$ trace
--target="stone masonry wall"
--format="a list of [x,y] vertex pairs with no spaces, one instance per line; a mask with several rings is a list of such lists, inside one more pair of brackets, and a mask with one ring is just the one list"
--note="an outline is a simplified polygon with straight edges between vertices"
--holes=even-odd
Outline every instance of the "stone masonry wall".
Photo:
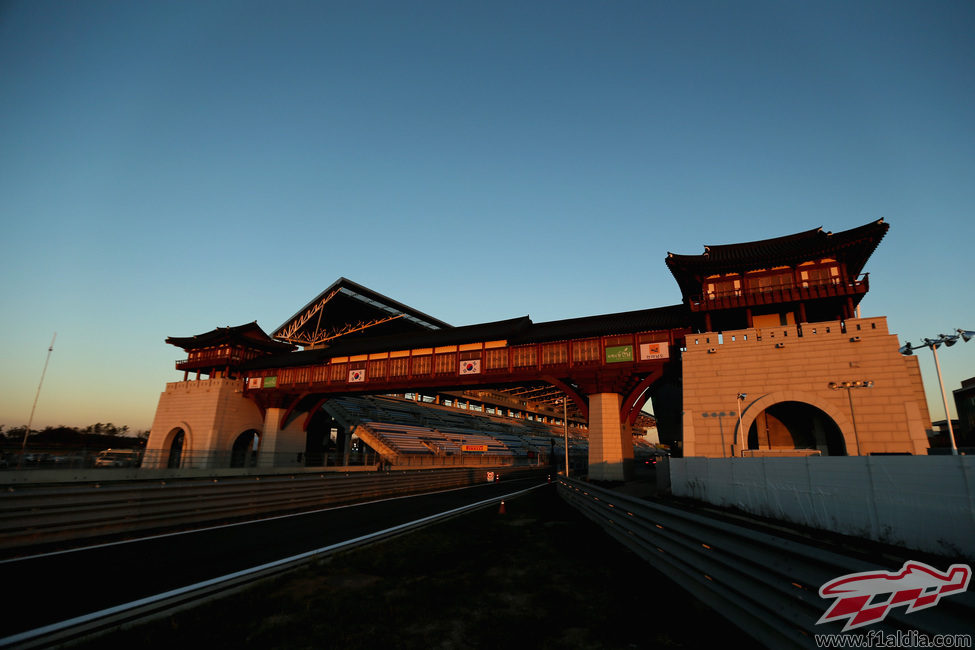
[[243,397],[241,380],[219,378],[204,380],[168,383],[160,397],[147,445],[146,459],[165,464],[169,442],[169,435],[174,429],[182,428],[185,433],[183,452],[184,457],[195,452],[216,450],[229,452],[236,437],[248,429],[263,430],[264,425],[260,411],[253,401]]
[[[916,357],[901,356],[897,337],[888,333],[885,316],[816,323],[688,335],[682,358],[683,390],[683,455],[688,456],[722,457],[731,455],[731,444],[738,429],[737,394],[748,394],[742,405],[742,430],[746,433],[758,414],[772,404],[787,401],[805,402],[820,409],[835,421],[844,435],[849,455],[858,453],[847,390],[831,390],[829,382],[872,381],[874,387],[852,389],[860,453],[897,453],[926,454],[930,420]],[[736,453],[747,446],[747,436],[739,435]]]

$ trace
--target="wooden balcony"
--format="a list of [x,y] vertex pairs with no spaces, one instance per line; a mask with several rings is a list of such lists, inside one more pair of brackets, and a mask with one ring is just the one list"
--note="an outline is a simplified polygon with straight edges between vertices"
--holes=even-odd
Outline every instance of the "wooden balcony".
[[770,305],[833,298],[844,298],[850,296],[861,296],[869,290],[868,274],[864,274],[850,282],[829,282],[817,284],[805,283],[801,285],[790,284],[775,286],[708,294],[690,299],[689,304],[691,311],[697,312],[751,307],[763,305]]
[[175,366],[177,370],[188,371],[202,370],[210,368],[229,366],[236,366],[253,357],[255,355],[245,355],[238,351],[229,351],[229,350],[198,355],[191,358],[176,361]]

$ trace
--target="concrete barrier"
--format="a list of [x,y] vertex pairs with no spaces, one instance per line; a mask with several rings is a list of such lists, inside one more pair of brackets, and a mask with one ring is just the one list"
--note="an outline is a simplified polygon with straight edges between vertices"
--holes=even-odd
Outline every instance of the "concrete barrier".
[[751,458],[691,458],[669,459],[671,491],[676,496],[699,500],[718,506],[738,509],[751,514],[951,557],[975,560],[975,456],[862,456],[858,457]]

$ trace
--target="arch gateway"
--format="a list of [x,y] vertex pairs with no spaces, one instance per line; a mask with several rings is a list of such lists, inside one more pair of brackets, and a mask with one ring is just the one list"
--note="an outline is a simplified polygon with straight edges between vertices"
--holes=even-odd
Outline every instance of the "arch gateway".
[[588,425],[590,479],[625,479],[633,454],[632,425],[651,402],[660,437],[676,455],[709,457],[816,454],[926,453],[930,422],[916,357],[904,357],[883,316],[859,317],[859,303],[870,287],[863,267],[889,228],[882,220],[835,234],[816,229],[777,238],[705,248],[703,255],[668,255],[665,261],[682,291],[682,304],[536,324],[527,317],[457,328],[342,277],[269,335],[254,323],[166,341],[187,352],[176,368],[184,372],[183,381],[168,384],[160,399],[143,466],[171,464],[167,436],[178,427],[186,431],[180,461],[208,467],[243,457],[248,443],[258,466],[302,462],[313,451],[308,427],[330,398],[344,395],[452,391],[517,395],[541,402],[565,400],[570,418]]

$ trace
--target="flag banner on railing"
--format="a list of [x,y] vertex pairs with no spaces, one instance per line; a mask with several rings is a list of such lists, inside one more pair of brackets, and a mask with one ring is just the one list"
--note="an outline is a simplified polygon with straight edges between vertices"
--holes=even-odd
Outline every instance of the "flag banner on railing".
[[358,369],[354,369],[349,371],[348,380],[349,383],[357,383],[365,381],[365,368],[360,368]]
[[659,343],[646,343],[640,344],[640,360],[665,359],[669,358],[669,350],[667,342],[661,342]]
[[479,374],[480,372],[480,359],[471,359],[471,360],[460,361],[460,375]]

